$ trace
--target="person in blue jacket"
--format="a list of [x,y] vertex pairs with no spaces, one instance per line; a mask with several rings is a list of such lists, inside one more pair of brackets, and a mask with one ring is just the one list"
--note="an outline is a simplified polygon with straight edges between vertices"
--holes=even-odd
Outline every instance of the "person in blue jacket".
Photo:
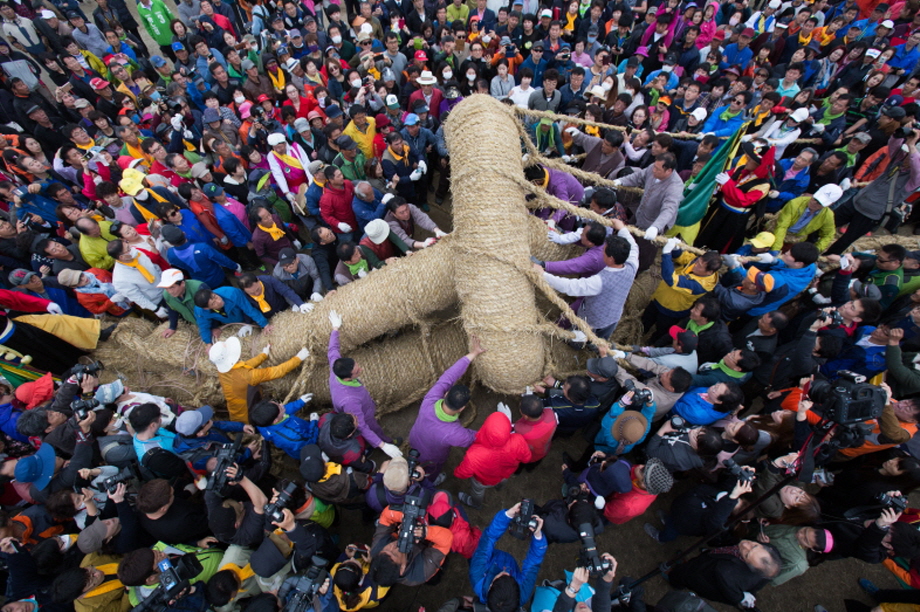
[[204,243],[214,245],[215,236],[208,231],[189,209],[183,209],[171,202],[162,202],[157,205],[155,209],[155,214],[166,224],[170,224],[175,226],[182,230],[187,240],[193,243]]
[[12,403],[13,399],[13,386],[4,378],[0,376],[0,430],[12,439],[21,442],[28,443],[29,439],[17,431],[17,423],[22,411],[15,408]]
[[691,425],[707,425],[724,418],[741,407],[744,400],[744,396],[740,386],[732,382],[720,382],[708,387],[697,387],[689,389],[674,405],[673,412],[679,415]]
[[394,195],[392,194],[383,194],[366,181],[362,181],[355,184],[354,197],[352,203],[352,207],[362,233],[365,227],[370,221],[383,218],[387,211],[386,204]]
[[271,442],[296,460],[300,461],[300,451],[303,446],[317,443],[319,430],[317,413],[311,413],[309,421],[295,416],[312,398],[313,394],[306,394],[294,401],[283,405],[271,400],[263,400],[256,404],[250,411],[250,420],[265,440]]
[[[194,468],[200,470],[204,469],[209,458],[213,456],[219,445],[234,442],[230,434],[241,432],[251,434],[256,434],[255,428],[251,425],[233,421],[213,421],[213,410],[210,405],[205,405],[196,410],[186,410],[175,420],[175,429],[178,434],[174,441],[173,450],[187,461],[191,461]],[[244,462],[250,455],[250,451],[247,447],[239,462]]]
[[470,562],[469,573],[470,579],[479,601],[490,609],[508,609],[513,601],[523,607],[530,598],[534,590],[537,576],[547,549],[547,541],[542,532],[543,519],[535,514],[532,518],[538,523],[531,536],[529,550],[520,569],[513,555],[495,548],[498,541],[504,534],[513,520],[520,512],[521,504],[519,503],[507,510],[500,510],[495,516],[487,529],[483,532],[476,550]]
[[208,244],[189,242],[181,229],[172,225],[164,225],[161,231],[161,236],[173,246],[167,251],[166,259],[172,266],[186,271],[192,279],[204,282],[210,287],[216,288],[227,284],[224,269],[237,272],[242,272],[242,267]]
[[791,249],[775,258],[769,254],[761,254],[761,261],[766,263],[757,263],[756,267],[768,272],[774,281],[774,287],[761,305],[748,311],[748,315],[755,318],[778,309],[778,307],[794,298],[808,287],[817,273],[817,262],[819,255],[817,248],[812,242],[802,242],[793,245]]
[[886,348],[888,344],[888,331],[885,327],[863,326],[857,329],[852,344],[836,357],[829,359],[820,369],[821,374],[832,381],[838,378],[841,371],[847,370],[863,375],[868,379],[886,370]]
[[746,28],[739,34],[737,42],[729,44],[724,48],[722,61],[719,64],[719,68],[723,70],[732,66],[743,69],[747,67],[753,58],[753,52],[750,46],[751,41],[755,35],[753,28]]
[[[213,342],[215,331],[219,336],[219,327],[225,325],[233,323],[254,323],[263,329],[263,333],[270,333],[273,328],[263,314],[251,304],[244,293],[240,289],[230,286],[221,287],[212,291],[209,287],[203,286],[194,297],[195,308],[194,315],[198,326],[201,339],[209,348]],[[240,332],[246,332],[245,328]]]
[[[615,403],[605,415],[601,423],[600,429],[594,440],[595,449],[608,455],[622,455],[628,453],[638,444],[644,441],[647,436],[656,413],[657,406],[652,390],[645,388],[649,393],[649,398],[640,405],[633,405],[634,392],[628,392]],[[631,420],[637,421],[641,428],[632,426]],[[635,436],[641,432],[641,436]]]
[[[768,195],[770,197],[766,205],[766,211],[770,213],[778,212],[787,202],[800,196],[805,193],[811,179],[810,172],[811,165],[818,157],[818,152],[807,146],[795,158],[779,160],[783,172],[777,176],[778,184],[775,190],[771,190]],[[787,178],[791,170],[794,174]]]
[[713,112],[704,125],[702,132],[708,134],[710,133],[721,138],[726,138],[732,136],[743,124],[745,120],[745,108],[750,104],[753,95],[750,91],[746,90],[734,95],[728,106],[719,107]]

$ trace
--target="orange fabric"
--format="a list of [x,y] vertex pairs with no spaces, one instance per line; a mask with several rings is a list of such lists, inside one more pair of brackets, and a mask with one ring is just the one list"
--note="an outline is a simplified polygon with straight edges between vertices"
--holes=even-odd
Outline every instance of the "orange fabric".
[[[77,301],[85,308],[92,313],[97,315],[106,313],[116,316],[122,316],[126,310],[118,306],[103,294],[91,294],[74,291]],[[100,282],[107,283],[112,283],[112,273],[106,270],[95,268],[90,268],[86,272],[92,273]]]
[[228,372],[219,374],[220,383],[227,403],[227,407],[232,421],[248,423],[248,401],[249,389],[265,382],[283,377],[300,365],[301,360],[296,356],[276,366],[265,368],[257,368],[269,357],[263,353],[246,361],[241,361]]

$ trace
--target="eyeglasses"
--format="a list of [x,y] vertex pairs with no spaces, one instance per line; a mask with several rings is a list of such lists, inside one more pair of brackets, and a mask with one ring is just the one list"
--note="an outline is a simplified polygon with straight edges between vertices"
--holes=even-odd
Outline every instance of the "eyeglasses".
[[730,102],[733,104],[737,104],[740,105],[744,104],[744,100],[734,99]]
[[368,46],[372,45],[372,41],[363,41],[359,43],[362,46]]

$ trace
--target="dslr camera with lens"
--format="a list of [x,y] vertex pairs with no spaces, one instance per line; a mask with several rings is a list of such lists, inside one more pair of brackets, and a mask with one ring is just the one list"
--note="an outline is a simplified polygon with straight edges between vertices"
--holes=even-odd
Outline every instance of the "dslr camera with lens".
[[518,514],[512,521],[508,531],[512,536],[523,540],[527,539],[539,525],[534,517],[534,501],[526,498],[521,501],[520,510]]

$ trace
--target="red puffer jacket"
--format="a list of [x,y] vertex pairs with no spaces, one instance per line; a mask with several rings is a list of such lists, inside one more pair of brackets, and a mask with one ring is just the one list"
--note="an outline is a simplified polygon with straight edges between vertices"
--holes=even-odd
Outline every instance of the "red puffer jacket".
[[459,478],[469,478],[475,476],[478,481],[487,486],[494,486],[512,475],[521,463],[531,461],[531,452],[526,440],[522,435],[512,432],[512,424],[506,416],[496,412],[489,416],[477,434],[474,442],[466,452],[464,458],[453,474]]
[[352,182],[346,179],[342,189],[335,189],[327,180],[320,202],[320,210],[322,218],[336,234],[345,233],[338,227],[339,223],[347,223],[354,231],[359,229],[358,223],[352,207],[352,203],[354,195],[354,187]]

